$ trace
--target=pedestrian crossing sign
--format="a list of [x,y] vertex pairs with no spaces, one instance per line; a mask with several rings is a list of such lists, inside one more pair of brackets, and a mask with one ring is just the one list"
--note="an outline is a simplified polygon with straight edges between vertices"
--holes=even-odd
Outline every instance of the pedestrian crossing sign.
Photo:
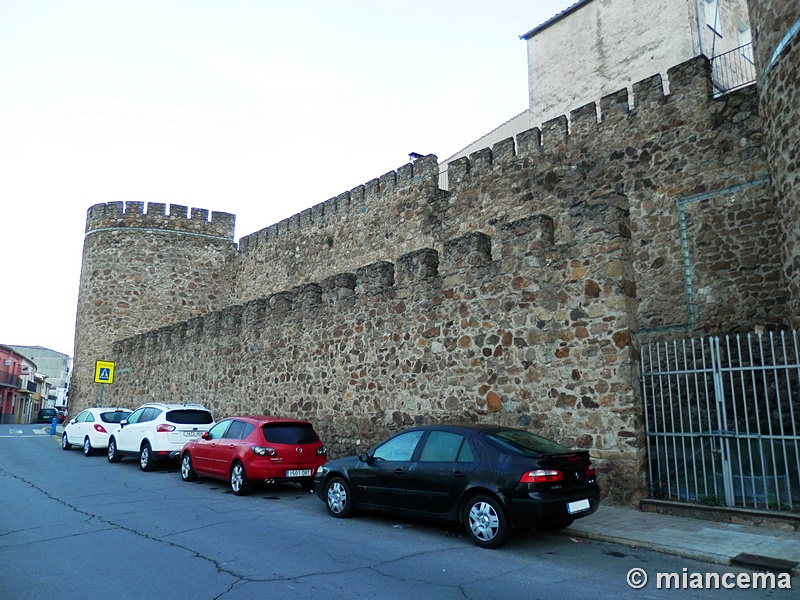
[[94,382],[104,384],[112,384],[113,382],[115,362],[101,361],[96,361],[95,376]]

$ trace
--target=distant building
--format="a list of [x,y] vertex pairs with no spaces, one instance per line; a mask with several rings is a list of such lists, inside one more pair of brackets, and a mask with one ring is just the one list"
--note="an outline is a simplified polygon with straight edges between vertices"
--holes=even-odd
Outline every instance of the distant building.
[[69,384],[71,373],[71,359],[68,355],[39,346],[8,345],[8,347],[23,356],[33,361],[36,365],[37,371],[46,377],[47,387],[42,399],[41,408],[50,407],[65,408],[67,403]]
[[630,89],[633,83],[659,73],[667,82],[667,69],[702,54],[712,60],[714,89],[720,94],[754,78],[751,33],[746,0],[676,0],[669,2],[658,0],[580,0],[567,9],[521,36],[527,43],[529,91],[528,108],[442,162],[446,164],[541,124],[624,88]]
[[38,373],[38,386],[36,364],[10,347],[0,345],[0,423],[28,423],[34,410],[38,411],[41,392],[44,376]]

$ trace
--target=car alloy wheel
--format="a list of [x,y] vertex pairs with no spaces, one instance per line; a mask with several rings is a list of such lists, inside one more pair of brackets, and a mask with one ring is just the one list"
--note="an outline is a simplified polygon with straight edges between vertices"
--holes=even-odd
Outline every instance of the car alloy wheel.
[[91,445],[90,438],[89,440],[88,436],[84,439],[83,446],[83,451],[84,455],[88,457],[92,455],[94,451]]
[[328,483],[326,489],[326,507],[331,515],[338,518],[347,518],[352,512],[352,499],[348,483],[342,477],[334,477]]
[[67,433],[65,431],[62,435],[62,441],[61,445],[63,450],[70,450],[71,446],[71,445],[68,441]]
[[474,542],[478,545],[485,548],[497,548],[504,542],[509,532],[509,529],[505,515],[499,504],[495,499],[488,496],[476,496],[467,503],[465,523],[466,530]]
[[108,461],[112,463],[116,463],[120,462],[121,458],[117,450],[116,442],[114,438],[110,438],[107,453],[107,457]]
[[192,463],[190,454],[187,451],[183,456],[181,460],[181,478],[185,481],[189,482],[197,479],[197,474],[192,467]]
[[245,495],[249,493],[252,486],[251,482],[247,479],[245,471],[242,463],[237,461],[233,466],[231,470],[230,481],[231,489],[235,495]]
[[149,443],[145,442],[141,449],[140,454],[140,467],[142,471],[151,471],[153,467],[152,449]]

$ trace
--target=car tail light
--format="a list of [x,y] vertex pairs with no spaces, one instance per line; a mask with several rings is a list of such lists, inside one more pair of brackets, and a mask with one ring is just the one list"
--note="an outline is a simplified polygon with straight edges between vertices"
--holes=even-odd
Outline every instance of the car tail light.
[[587,465],[586,470],[586,475],[589,477],[595,477],[596,475],[596,471],[594,466],[591,462]]
[[100,433],[107,433],[106,429],[103,426],[99,424],[95,424],[94,427],[95,430]]
[[540,469],[526,472],[521,476],[520,481],[522,483],[545,483],[562,481],[564,480],[564,476],[562,472],[557,470],[552,470]]
[[156,432],[167,432],[167,433],[175,431],[176,427],[174,425],[170,424],[162,424],[157,426]]
[[327,450],[326,447],[322,446],[318,447],[316,453],[319,456],[324,456],[327,454]]
[[250,448],[256,455],[263,456],[275,456],[278,454],[274,448],[258,446],[254,446]]

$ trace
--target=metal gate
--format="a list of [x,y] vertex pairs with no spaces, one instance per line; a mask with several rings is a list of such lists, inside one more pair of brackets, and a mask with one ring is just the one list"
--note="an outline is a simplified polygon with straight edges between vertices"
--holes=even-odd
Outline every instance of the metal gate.
[[687,501],[699,504],[800,512],[800,472],[799,399],[800,353],[797,331],[776,333],[688,339],[647,345],[641,349],[642,384],[648,456],[648,472],[651,497]]

